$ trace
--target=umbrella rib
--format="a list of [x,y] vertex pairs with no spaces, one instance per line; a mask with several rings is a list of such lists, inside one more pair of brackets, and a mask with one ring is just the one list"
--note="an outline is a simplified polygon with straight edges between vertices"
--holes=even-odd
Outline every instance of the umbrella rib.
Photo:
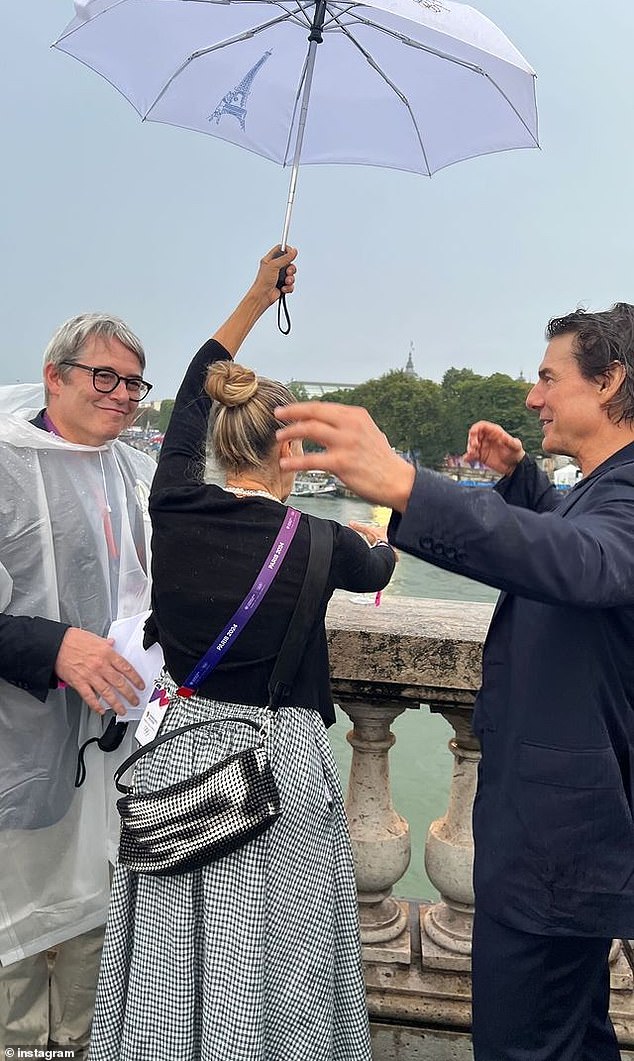
[[[506,93],[489,73],[480,66],[421,43],[368,19],[353,13],[352,18],[356,23],[360,23],[397,39],[406,45],[425,52],[463,67],[485,78],[504,99],[537,146],[539,146],[537,139],[524,118]],[[341,30],[363,51],[361,47],[343,24],[339,23]]]
[[[534,142],[536,147],[540,147],[538,140],[528,124],[515,105],[506,93],[486,71],[482,71],[485,77],[501,95],[524,127]],[[533,75],[533,85],[535,82],[535,75]]]
[[[297,25],[310,30],[311,24],[310,18],[306,12],[306,6],[313,6],[312,1],[308,4],[302,3],[298,0],[295,0],[295,6],[289,10],[285,5],[284,0],[261,0],[267,6],[278,7],[285,11],[292,18],[297,18]],[[254,0],[193,0],[193,2],[198,2],[217,3],[222,6],[243,6],[247,7],[252,6]]]
[[477,64],[442,51],[425,44],[371,20],[353,13],[352,17],[356,23],[362,24],[395,38],[406,45],[433,55],[440,58],[464,67],[476,73],[487,76],[482,67]]
[[125,0],[116,0],[111,7],[105,9],[97,14],[92,16],[89,20],[82,19],[78,25],[68,32],[61,35],[55,42],[55,47],[63,41],[67,39],[86,26],[86,21],[93,21],[102,16],[109,13],[116,7],[127,1]]
[[308,55],[306,55],[304,61],[294,101],[291,119],[289,126],[287,141],[284,153],[284,157],[282,165],[286,166],[290,150],[291,140],[297,109],[299,103],[306,74],[308,59]]
[[298,12],[290,11],[254,28],[248,30],[240,34],[213,45],[197,50],[187,57],[173,73],[165,83],[153,101],[142,116],[144,122],[154,108],[158,104],[173,82],[191,62],[215,51],[254,37],[258,34],[278,24],[287,20]]
[[334,22],[340,25],[341,16],[347,14],[358,6],[358,0],[353,0],[349,3],[343,3],[339,5],[331,0],[328,1],[327,10],[331,17],[325,20],[323,29],[328,30],[329,26]]
[[[287,12],[291,15],[299,16],[297,25],[310,29],[311,24],[311,20],[306,11],[306,5],[298,1],[294,9],[294,10]],[[283,0],[272,0],[279,6],[285,11]],[[242,0],[242,2],[249,4],[250,0]],[[270,4],[271,0],[267,0]]]
[[402,102],[410,116],[421,150],[428,177],[432,173],[427,156],[421,132],[408,99],[404,93],[397,87],[380,67],[371,55],[354,37],[343,25],[340,25],[341,32],[361,53],[369,64],[387,84]]

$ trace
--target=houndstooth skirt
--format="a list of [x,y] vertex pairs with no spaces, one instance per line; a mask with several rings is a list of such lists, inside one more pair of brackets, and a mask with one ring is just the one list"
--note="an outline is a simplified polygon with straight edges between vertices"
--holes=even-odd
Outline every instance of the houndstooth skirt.
[[[222,860],[196,871],[165,878],[136,875],[119,864],[115,873],[88,1061],[372,1061],[359,942],[356,893],[351,852],[338,775],[321,717],[312,710],[283,707],[278,712],[267,745],[281,800],[282,815],[266,833]],[[252,728],[220,721],[227,715],[262,720],[263,710],[197,698],[173,700],[160,732],[208,718],[219,722],[177,737],[149,753],[136,767],[135,791],[152,791],[191,776],[255,742]]]

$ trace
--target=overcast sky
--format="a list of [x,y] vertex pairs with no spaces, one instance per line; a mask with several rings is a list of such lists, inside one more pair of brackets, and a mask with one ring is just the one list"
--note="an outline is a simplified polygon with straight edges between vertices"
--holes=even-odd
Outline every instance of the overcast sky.
[[[438,380],[450,365],[533,377],[542,352],[545,320],[583,303],[599,309],[617,300],[633,301],[634,165],[634,3],[630,0],[483,0],[475,5],[502,28],[536,70],[542,149],[510,152],[463,162],[429,178],[363,167],[307,167],[301,171],[290,241],[300,247],[298,290],[292,300],[293,332],[287,340],[277,333],[273,313],[259,324],[243,348],[242,361],[276,378],[357,382],[405,365],[411,340],[418,374]],[[2,119],[0,305],[3,344],[0,383],[39,379],[42,349],[59,323],[82,310],[109,310],[125,318],[145,342],[156,398],[173,396],[188,358],[225,316],[251,278],[260,255],[280,238],[289,172],[215,138],[157,124],[142,124],[133,109],[98,76],[49,46],[74,14],[71,0],[4,0],[0,14]]]

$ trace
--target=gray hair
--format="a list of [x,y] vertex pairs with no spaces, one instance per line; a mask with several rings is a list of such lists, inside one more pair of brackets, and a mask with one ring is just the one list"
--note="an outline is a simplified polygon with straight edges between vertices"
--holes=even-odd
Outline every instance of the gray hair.
[[[75,362],[80,360],[82,351],[87,341],[94,335],[106,341],[116,339],[134,354],[139,360],[141,372],[145,371],[146,363],[145,353],[140,340],[120,318],[104,314],[88,313],[71,318],[59,327],[48,344],[44,353],[43,366],[51,364],[57,367],[61,377],[65,379],[71,368],[61,363],[65,361]],[[46,389],[46,401],[49,395]]]

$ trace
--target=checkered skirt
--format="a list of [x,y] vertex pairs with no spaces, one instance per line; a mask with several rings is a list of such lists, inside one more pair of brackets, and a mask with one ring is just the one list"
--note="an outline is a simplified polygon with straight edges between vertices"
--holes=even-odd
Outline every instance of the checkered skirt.
[[[281,800],[282,815],[267,832],[222,860],[193,872],[162,878],[133,874],[121,865],[116,867],[88,1061],[372,1061],[360,953],[355,882],[341,788],[322,719],[314,710],[283,707],[278,712],[267,745]],[[253,744],[255,735],[251,727],[221,721],[227,715],[262,720],[265,711],[193,697],[188,700],[174,698],[160,732],[208,718],[219,722],[174,738],[145,756],[136,766],[135,791],[152,791],[184,779]]]

